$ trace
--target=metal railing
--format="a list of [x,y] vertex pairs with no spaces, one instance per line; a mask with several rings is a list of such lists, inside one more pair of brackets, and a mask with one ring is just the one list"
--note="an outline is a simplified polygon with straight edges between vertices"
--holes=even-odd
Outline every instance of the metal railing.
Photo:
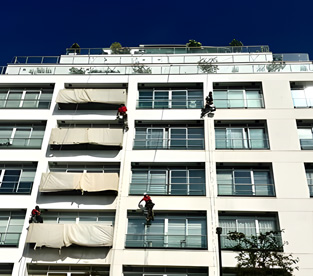
[[[246,178],[247,182],[245,183],[237,183],[233,184],[228,182],[218,181],[218,195],[222,195],[241,196],[275,196],[274,185],[273,183],[261,183],[263,184],[258,183],[256,184],[246,183],[251,181],[251,178]],[[242,179],[245,177],[239,177]]]
[[240,98],[236,99],[218,99],[214,98],[214,103],[217,109],[218,108],[224,109],[229,108],[264,108],[264,101],[261,97],[257,99],[244,99]]
[[233,138],[229,139],[220,139],[216,138],[216,149],[269,149],[269,140],[267,139],[237,139]]
[[51,104],[51,100],[33,99],[1,99],[0,102],[0,109],[49,109]]
[[43,138],[5,138],[1,137],[0,140],[0,149],[5,149],[3,148],[10,149],[40,149],[41,147]]
[[205,195],[205,183],[190,184],[182,183],[177,183],[175,180],[175,184],[171,184],[157,183],[156,184],[154,180],[153,184],[148,183],[144,183],[132,182],[130,185],[130,194],[133,195],[141,195],[145,192],[152,195]]
[[[234,241],[227,239],[227,234],[222,234],[221,237],[221,248],[224,249],[234,250],[234,245],[235,247],[238,243],[235,241]],[[277,241],[277,245],[282,247],[283,244],[281,234],[272,234],[276,240]],[[248,238],[249,238],[249,236],[245,236]],[[255,236],[258,236],[256,233]]]
[[15,56],[13,59],[12,63],[15,64],[58,64],[60,59],[60,56]]
[[138,234],[126,234],[126,247],[140,247],[163,248],[207,248],[207,235],[166,235],[148,234],[144,235]]
[[108,66],[84,66],[62,65],[54,66],[48,65],[24,66],[8,65],[10,66],[0,68],[1,74],[14,75],[80,75],[134,75],[176,75],[199,74],[239,74],[237,73],[247,74],[278,73],[313,72],[313,67],[312,63],[301,63],[285,64],[280,68],[273,69],[270,65],[272,63],[247,64],[235,65],[237,66],[216,63],[211,65],[217,66],[215,70],[208,73],[199,67],[198,64],[187,64],[177,65],[171,64],[157,65],[149,64],[152,66],[140,65],[142,70],[138,70],[138,66],[131,65],[127,66],[114,65]]
[[270,52],[268,45],[263,45],[261,46],[224,46],[216,47],[212,46],[190,47],[180,46],[182,47],[123,47],[112,52],[111,48],[66,48],[66,55],[93,55],[126,54],[183,54],[206,53],[251,53]]
[[21,234],[22,233],[16,232],[0,232],[0,246],[18,246]]
[[134,141],[133,148],[135,150],[154,150],[159,149],[180,150],[203,150],[204,148],[204,138],[196,138],[192,139],[192,138],[188,139],[184,138],[179,139],[160,139],[156,138],[148,139],[144,138],[142,139],[137,137]]
[[137,101],[137,109],[199,109],[203,107],[203,99],[185,100],[171,100],[167,99],[163,100],[143,99],[140,99],[138,100]]

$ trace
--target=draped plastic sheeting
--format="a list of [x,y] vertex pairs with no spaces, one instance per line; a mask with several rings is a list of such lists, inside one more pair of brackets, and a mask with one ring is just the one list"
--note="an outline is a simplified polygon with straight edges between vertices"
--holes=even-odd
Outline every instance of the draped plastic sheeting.
[[120,104],[124,104],[126,101],[126,89],[63,89],[59,91],[56,101],[58,103],[87,103],[92,102],[97,103],[116,104],[114,105]]
[[82,144],[93,144],[111,146],[121,146],[123,137],[123,129],[107,128],[53,128],[51,134],[49,144],[60,145],[65,144],[63,145]]
[[43,173],[42,175],[41,182],[39,188],[39,192],[53,192],[71,190],[79,190],[91,192],[104,191],[109,190],[118,191],[118,173],[76,173],[50,172],[48,173]]
[[89,247],[93,247],[112,246],[113,242],[113,227],[111,226],[100,224],[48,224],[44,223],[42,224],[30,224],[26,241],[26,243],[35,243],[35,248],[44,246],[52,248],[58,248],[67,247],[73,244]]

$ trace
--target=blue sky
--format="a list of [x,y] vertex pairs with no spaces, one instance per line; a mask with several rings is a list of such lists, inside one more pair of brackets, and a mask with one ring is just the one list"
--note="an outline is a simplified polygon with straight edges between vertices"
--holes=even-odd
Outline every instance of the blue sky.
[[190,39],[194,39],[207,46],[225,46],[234,38],[240,40],[246,45],[269,45],[271,50],[276,53],[309,53],[313,60],[313,44],[311,12],[313,7],[313,1],[307,0],[300,0],[291,2],[278,0],[267,1],[227,0],[221,1],[201,0],[193,1],[189,0],[173,1],[131,1],[95,0],[83,1],[79,0],[71,1],[41,1],[33,0],[28,1],[16,0],[7,1],[3,0],[0,5],[1,26],[0,65],[5,65],[12,60],[13,56],[48,56],[59,55],[65,52],[65,48],[70,47],[75,41],[83,48],[109,47],[112,42],[118,41],[124,46],[137,46],[141,44],[185,44]]

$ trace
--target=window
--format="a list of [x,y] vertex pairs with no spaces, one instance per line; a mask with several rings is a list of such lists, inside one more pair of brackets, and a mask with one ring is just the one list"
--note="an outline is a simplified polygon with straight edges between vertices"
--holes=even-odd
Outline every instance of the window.
[[123,269],[123,275],[126,276],[208,276],[208,268],[206,267],[195,267],[191,268],[177,267],[157,267],[153,266],[149,267],[149,266],[144,267],[132,266],[124,266]]
[[253,168],[249,169],[233,168],[217,168],[217,177],[218,191],[218,195],[246,196],[275,196],[274,184],[272,175],[269,169],[257,169]]
[[309,189],[310,196],[313,197],[313,168],[311,164],[307,164],[305,165],[306,169],[306,176]]
[[169,109],[198,109],[203,107],[203,90],[187,89],[179,89],[175,90],[163,89],[148,89],[146,90],[139,90],[139,98],[137,108],[142,109],[164,109],[162,108]]
[[48,212],[44,212],[43,216],[44,220],[44,223],[59,223],[63,224],[88,223],[98,223],[112,225],[114,224],[115,215],[114,213],[106,212],[62,212],[46,211]]
[[301,87],[291,87],[291,91],[294,107],[312,107],[313,105],[313,86],[303,87],[303,85],[299,86]]
[[214,103],[217,108],[264,108],[264,103],[262,89],[262,84],[260,83],[215,83],[213,86],[213,93]]
[[155,125],[148,127],[136,127],[136,130],[134,144],[134,149],[178,149],[185,150],[183,149],[191,150],[204,149],[204,134],[203,127],[175,126],[165,127]]
[[132,166],[132,180],[130,186],[130,195],[141,195],[145,192],[156,195],[205,195],[205,172],[204,167],[199,166],[195,167],[190,166],[186,167],[148,167]]
[[235,231],[243,233],[247,236],[257,235],[263,233],[271,231],[275,231],[279,230],[278,222],[275,215],[267,216],[260,216],[228,215],[219,215],[219,226],[222,227],[221,244],[222,249],[232,248],[235,244],[234,242],[227,239],[227,233]]
[[300,143],[301,149],[304,150],[312,150],[313,148],[313,135],[312,133],[313,129],[311,125],[309,126],[298,126],[298,132]]
[[225,124],[216,124],[215,129],[216,149],[269,149],[269,144],[266,131],[264,124],[263,125],[251,123],[244,125],[233,123],[227,125]]
[[0,246],[18,246],[21,233],[22,232],[25,218],[25,211],[0,211]]
[[41,147],[45,129],[45,124],[41,124],[15,124],[14,126],[7,124],[0,124],[0,147],[6,147],[10,149],[19,149],[17,148],[25,149],[29,148],[36,149],[40,149]]
[[14,193],[23,194],[30,194],[35,176],[36,170],[36,165],[28,165],[0,164],[0,194],[10,194]]
[[0,88],[0,108],[11,109],[50,109],[51,100],[53,92],[53,88],[24,88],[26,89],[14,88],[10,89],[6,88]]
[[130,214],[128,218],[128,228],[126,240],[126,247],[142,247],[165,248],[207,248],[206,227],[206,218],[205,214],[190,214],[184,215],[178,214],[166,215],[158,214],[153,223],[149,226],[146,225],[143,217],[141,216]]
[[42,276],[88,276],[92,275],[103,276],[109,276],[109,267],[107,266],[101,266],[79,265],[69,265],[71,266],[63,265],[51,265],[53,266],[38,264],[28,264],[28,276],[36,276],[34,275]]

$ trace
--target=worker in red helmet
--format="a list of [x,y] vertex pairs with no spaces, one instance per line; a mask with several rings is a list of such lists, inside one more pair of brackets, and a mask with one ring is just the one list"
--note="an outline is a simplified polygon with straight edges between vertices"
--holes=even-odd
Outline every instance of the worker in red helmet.
[[31,215],[31,221],[34,223],[43,223],[43,219],[41,215],[41,212],[39,206],[36,206],[35,209],[32,210]]
[[123,104],[122,103],[118,109],[117,114],[117,118],[118,120],[122,120],[123,122],[124,128],[127,132],[128,128],[127,112],[127,109],[125,105]]
[[148,212],[147,221],[154,220],[154,215],[153,208],[155,204],[152,201],[150,196],[146,193],[144,193],[144,197],[142,198],[138,204],[139,209],[140,207],[140,203],[144,201],[145,201],[145,208],[147,211]]

